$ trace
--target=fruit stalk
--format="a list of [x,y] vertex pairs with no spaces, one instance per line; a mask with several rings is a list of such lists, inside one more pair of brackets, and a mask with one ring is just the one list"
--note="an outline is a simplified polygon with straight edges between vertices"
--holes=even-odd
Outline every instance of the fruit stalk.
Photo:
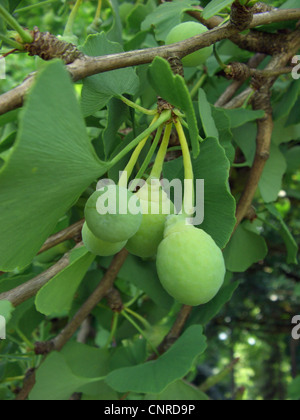
[[184,196],[183,203],[183,211],[186,216],[191,216],[194,212],[194,200],[195,196],[194,187],[194,176],[191,158],[188,144],[182,125],[179,120],[174,121],[174,122],[179,138],[181,146],[183,157],[185,180],[192,182],[185,182]]
[[101,16],[102,4],[102,0],[98,0],[98,3],[95,16],[94,20],[92,24],[93,27],[96,28],[98,27],[98,24]]
[[[152,144],[146,157],[138,173],[136,178],[139,179],[143,176],[154,154],[162,134],[163,128],[163,126],[160,126],[158,129]],[[134,182],[130,189],[135,189],[137,185],[136,186]]]
[[168,110],[163,112],[162,113],[156,122],[151,126],[150,126],[143,132],[138,136],[127,146],[116,156],[112,159],[110,163],[110,167],[112,167],[117,163],[124,157],[135,147],[148,135],[149,135],[167,121],[171,116],[171,112],[172,111]]
[[[120,178],[119,183],[118,185],[127,189],[128,181],[133,171],[141,152],[143,149],[151,133],[149,133],[137,146],[132,155]],[[157,113],[149,126],[150,127],[158,120],[159,116]]]
[[[189,129],[189,127],[186,121],[180,116],[179,117],[180,121],[183,127],[187,129],[188,131]],[[199,133],[198,135],[198,139],[201,144],[204,140],[200,135]],[[199,92],[199,89],[198,90]]]
[[150,176],[150,178],[155,178],[159,179],[161,175],[163,168],[163,166],[168,147],[172,129],[172,123],[170,123],[166,125],[164,134],[161,146],[159,150],[152,170]]

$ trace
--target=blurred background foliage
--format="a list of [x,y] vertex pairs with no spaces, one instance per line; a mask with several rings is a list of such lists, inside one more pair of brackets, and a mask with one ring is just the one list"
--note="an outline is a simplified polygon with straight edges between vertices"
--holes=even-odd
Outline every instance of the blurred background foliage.
[[[243,273],[232,274],[232,278],[240,283],[238,292],[205,329],[208,340],[208,350],[200,359],[190,379],[199,384],[208,377],[221,371],[235,358],[241,358],[234,370],[219,384],[210,390],[210,396],[216,399],[240,398],[258,400],[280,400],[288,398],[288,388],[293,378],[300,374],[300,358],[299,343],[291,338],[291,320],[296,314],[300,314],[300,279],[299,266],[286,263],[286,250],[279,232],[280,222],[265,212],[264,204],[258,193],[256,204],[259,217],[266,221],[262,228],[264,237],[269,247],[269,253],[265,260],[259,262]],[[287,171],[284,176],[282,189],[276,203],[276,208],[293,234],[298,245],[300,241],[300,175],[299,140],[280,144],[280,150],[284,154],[287,164]],[[24,0],[19,3],[14,15],[22,25],[31,29],[37,25],[41,31],[49,31],[56,35],[62,35],[74,0],[52,0],[39,3],[35,0]],[[151,7],[151,2],[119,0],[120,16],[123,26],[123,38],[127,47],[138,46],[143,47],[157,44],[153,35],[149,34],[139,44],[136,38],[140,31],[140,25],[137,18],[131,13],[138,5]],[[6,58],[7,78],[0,81],[0,93],[5,92],[20,83],[26,75],[36,70],[38,59],[28,57],[24,54],[12,54]],[[76,19],[74,33],[79,38],[79,45],[85,41],[94,18],[97,1],[89,1],[85,0]],[[216,61],[212,58],[207,65],[211,77],[206,80],[204,88],[211,103],[218,98],[230,82],[214,75],[216,71]],[[71,247],[68,243],[36,260],[31,270],[37,273],[41,271]],[[285,94],[293,80],[287,76],[281,76],[274,88],[274,108],[278,103],[285,108]],[[111,318],[99,307],[96,312],[106,321],[104,325],[94,324],[97,345],[106,341]],[[252,55],[224,41],[218,48],[230,60],[233,56],[245,61]],[[102,10],[100,28],[106,32],[111,30],[114,23],[111,6],[108,0],[104,0]],[[160,315],[150,302],[144,302],[142,312],[147,313],[148,321],[155,322],[166,317],[171,320],[173,315],[163,310]],[[6,377],[17,377],[23,374],[23,368],[29,364],[24,360],[20,363],[16,361],[5,366]],[[83,211],[79,201],[78,208],[73,209],[59,225],[56,230],[63,229]],[[243,181],[243,170],[232,169],[232,182],[235,189],[239,189],[239,182]],[[278,6],[298,7],[298,1],[270,0],[266,3]],[[56,329],[63,320],[58,319],[42,326],[45,335]],[[121,277],[116,285],[129,296],[135,293],[136,289],[128,291],[128,285]],[[150,90],[145,89],[143,93],[144,106],[149,106],[155,98]],[[295,124],[300,124],[299,98],[293,107]],[[0,386],[0,399],[6,399],[13,396],[9,390]],[[18,349],[18,344],[22,338],[20,334],[11,345],[7,352]],[[195,78],[193,72],[186,72],[187,80],[192,89]],[[125,324],[118,334],[126,336],[130,327]],[[27,325],[27,331],[33,341],[36,330]],[[39,316],[34,310],[32,314],[33,326],[37,323]],[[92,288],[94,271],[87,274],[91,279],[88,288]],[[4,366],[0,358],[0,374]],[[203,5],[209,1],[203,0]],[[6,126],[6,135],[9,130]]]

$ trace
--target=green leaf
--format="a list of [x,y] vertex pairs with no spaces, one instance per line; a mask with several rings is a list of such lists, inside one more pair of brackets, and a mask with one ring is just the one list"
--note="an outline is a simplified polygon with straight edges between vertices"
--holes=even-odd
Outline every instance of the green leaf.
[[147,262],[143,261],[139,258],[129,255],[125,263],[121,269],[118,277],[126,280],[133,283],[137,287],[142,290],[159,306],[168,309],[170,309],[174,301],[166,292],[162,287],[157,275],[156,267],[155,262]]
[[11,271],[17,268],[23,268],[30,263],[44,242],[52,232],[57,222],[77,200],[90,183],[107,171],[108,164],[99,161],[90,143],[69,75],[61,62],[55,61],[46,64],[36,80],[21,114],[18,136],[6,163],[0,170],[0,181],[1,185],[0,196],[0,229],[1,233],[0,244],[0,253],[1,257],[0,270],[5,271]]
[[[282,187],[282,179],[285,172],[286,172],[287,166],[285,159],[278,146],[283,141],[290,141],[298,130],[292,131],[294,130],[284,128],[284,120],[281,120],[275,124],[270,152],[270,156],[265,166],[259,185],[260,192],[263,199],[266,203],[269,203],[277,200],[278,194]],[[246,123],[246,125],[233,130],[235,141],[241,149],[246,159],[246,163],[250,166],[252,166],[255,157],[256,147],[256,142],[257,128],[255,123]],[[287,136],[286,140],[283,136]],[[300,136],[300,129],[299,131],[299,138]],[[282,138],[280,132],[281,132],[283,137]]]
[[219,141],[221,145],[224,149],[227,157],[232,164],[235,158],[235,149],[232,143],[233,138],[233,134],[231,130],[231,123],[230,119],[224,111],[224,110],[220,108],[216,108],[212,106],[212,115],[217,129],[219,133]]
[[12,313],[14,310],[14,308],[10,301],[1,300],[3,301],[0,301],[0,316],[4,317],[6,321],[7,324],[11,318]]
[[283,239],[285,243],[287,251],[287,264],[298,264],[298,261],[297,257],[299,248],[297,244],[288,227],[284,221],[281,215],[272,203],[268,205],[266,205],[267,210],[277,219],[281,226],[281,228],[279,232]]
[[96,257],[88,252],[85,247],[77,249],[73,250],[70,255],[70,264],[64,270],[60,272],[47,283],[37,294],[35,302],[37,310],[41,313],[47,316],[56,317],[67,315],[71,308],[74,296],[88,269]]
[[5,160],[6,162],[8,158],[11,153],[12,146],[14,145],[16,138],[16,132],[12,132],[10,135],[0,142],[0,156],[3,160],[5,164]]
[[197,308],[197,310],[194,310],[189,320],[188,321],[188,325],[199,324],[204,326],[208,324],[212,319],[216,317],[226,303],[230,301],[234,293],[239,286],[239,282],[235,280],[235,282],[224,285],[214,299],[208,303]]
[[297,8],[299,3],[298,4],[297,0],[288,0],[278,8],[283,9],[288,9]]
[[20,110],[18,109],[9,112],[5,114],[0,116],[0,127],[1,127],[11,122],[13,122],[17,120],[20,113]]
[[38,369],[36,375],[36,383],[29,396],[29,399],[33,401],[59,401],[68,400],[72,394],[87,385],[101,380],[103,378],[87,378],[78,376],[74,374],[61,353],[53,352],[47,358]]
[[137,366],[118,369],[110,373],[106,379],[107,384],[119,392],[126,392],[131,391],[133,392],[159,394],[170,384],[179,379],[183,378],[189,371],[193,365],[195,358],[205,351],[206,345],[206,340],[202,333],[202,328],[199,326],[190,326],[168,351],[161,356],[157,360],[145,363]]
[[113,24],[111,28],[108,32],[107,35],[107,39],[110,41],[116,42],[122,45],[123,43],[122,31],[123,29],[122,22],[120,17],[119,8],[119,1],[117,0],[108,0],[111,5],[111,10],[114,20],[113,19]]
[[[6,34],[7,30],[6,23],[3,19],[3,18],[0,17],[0,33],[5,34]],[[2,47],[3,43],[0,39],[0,47]]]
[[202,122],[203,128],[206,135],[206,137],[211,137],[219,139],[219,133],[216,126],[215,122],[212,116],[212,109],[210,104],[207,99],[206,93],[203,89],[199,89],[198,101],[200,117]]
[[[246,162],[251,168],[255,157],[256,150],[256,146],[257,126],[255,123],[246,123],[245,125],[235,129],[233,129],[233,136],[236,143],[240,148],[245,156]],[[244,134],[247,133],[247,135]]]
[[145,4],[137,3],[133,8],[127,17],[127,22],[130,29],[136,31],[140,31],[141,27],[141,25],[150,14],[151,13],[156,9],[157,5],[155,1],[156,0],[148,0]]
[[298,170],[300,170],[300,146],[297,146],[293,147],[286,152],[285,157],[287,164],[287,173],[292,174]]
[[205,401],[209,400],[208,396],[202,392],[194,386],[188,383],[183,380],[178,380],[167,387],[162,393],[158,394],[148,394],[145,396],[145,400],[151,400],[174,401],[179,400],[183,401],[187,401],[192,400],[197,401]]
[[[224,248],[231,236],[236,222],[235,214],[236,208],[236,202],[230,192],[228,182],[230,165],[224,150],[220,145],[217,139],[212,138],[208,138],[201,144],[201,152],[198,158],[192,161],[194,171],[195,179],[204,180],[204,221],[199,227],[211,235],[220,248]],[[183,180],[184,176],[183,163],[182,158],[164,164],[164,177],[170,180],[177,178]]]
[[200,149],[198,137],[199,133],[197,122],[193,105],[188,89],[183,78],[179,75],[173,75],[169,62],[157,56],[149,68],[149,79],[152,86],[158,95],[185,113],[189,129],[194,158],[198,156]]
[[294,289],[294,295],[298,297],[300,297],[300,284],[298,283],[299,284],[295,284]]
[[231,5],[235,0],[213,0],[208,3],[203,12],[203,17],[204,19],[208,19],[214,16],[220,12],[224,9]]
[[83,394],[81,398],[81,401],[115,401],[120,400],[119,395],[105,384],[102,380],[97,387],[99,391],[97,395],[91,395]]
[[[121,159],[112,167],[109,169],[108,174],[109,178],[113,180],[116,184],[119,182],[120,175],[120,171],[123,171],[128,162],[129,159],[128,154]],[[135,139],[133,131],[128,134],[127,134],[113,151],[112,150],[111,159],[112,159],[120,153]],[[108,139],[111,133],[113,133],[114,128],[112,127],[111,126],[111,130],[105,131],[103,133],[103,141],[108,141]],[[118,140],[114,139],[114,143]],[[110,136],[111,140],[113,139]]]
[[[33,334],[34,330],[37,330],[41,324],[45,319],[43,315],[36,311],[34,304],[34,299],[30,299],[31,304],[29,308],[18,321],[18,327],[22,332],[25,336],[29,337]],[[16,311],[18,308],[17,306]]]
[[156,39],[159,41],[164,41],[171,30],[175,26],[181,23],[182,17],[185,12],[196,8],[192,6],[199,2],[188,0],[176,0],[172,2],[167,2],[162,4],[149,14],[142,24],[141,29],[144,31],[148,31],[153,28],[154,28]]
[[[84,344],[71,341],[65,346],[61,352],[74,375],[87,378],[98,378],[106,376],[109,370],[110,353],[106,350],[93,347]],[[103,393],[113,395],[116,400],[118,397],[117,393],[114,391],[102,380],[94,383],[82,386],[77,390],[91,396],[101,395],[103,398]]]
[[265,116],[265,112],[261,110],[257,110],[257,111],[240,108],[236,109],[223,109],[223,112],[229,117],[230,121],[230,125],[232,129],[244,126],[246,123],[250,122],[255,121],[264,117]]
[[[27,316],[31,311],[31,310],[34,305],[34,298],[31,298],[16,307],[9,322],[9,328],[16,329],[14,328],[19,328],[21,323],[23,322],[21,321],[27,317]],[[28,322],[28,317],[27,320]]]
[[[126,68],[98,74],[85,79],[83,84],[82,97],[82,109],[85,116],[93,114],[101,109],[109,102],[112,97],[118,97],[125,93],[134,95],[139,87],[139,80],[133,68]],[[123,52],[123,50],[120,44],[109,41],[104,33],[89,36],[82,49],[85,54],[89,56],[101,56]]]
[[[275,121],[284,117],[286,117],[290,115],[291,111],[295,104],[298,98],[300,90],[300,87],[298,81],[294,81],[293,83],[290,83],[289,88],[275,108],[273,115]],[[299,123],[299,118],[298,121]]]
[[107,108],[108,110],[108,116],[107,123],[106,127],[103,132],[103,142],[104,146],[105,154],[107,158],[111,156],[112,152],[114,152],[117,146],[121,143],[121,139],[118,133],[121,125],[125,121],[128,116],[128,107],[121,101],[113,97],[108,104]]
[[146,340],[139,338],[133,341],[129,340],[124,340],[122,346],[117,348],[110,358],[109,362],[109,366],[110,370],[113,370],[125,367],[133,366],[142,363],[146,360],[147,353],[146,344]]
[[287,143],[293,140],[295,141],[300,139],[300,126],[299,121],[298,119],[298,124],[287,126],[289,127],[286,126],[287,118],[282,118],[282,119],[275,121],[272,138],[272,142],[278,145],[282,144],[283,143]]
[[263,200],[267,203],[273,202],[277,200],[279,192],[282,188],[282,178],[286,171],[287,167],[286,161],[283,155],[280,150],[276,145],[272,144],[270,151],[270,156],[266,163],[263,173],[259,182],[259,187]]
[[286,127],[295,125],[299,124],[299,114],[300,102],[300,98],[298,95],[298,98],[295,103],[288,116],[286,123]]
[[3,274],[0,278],[0,293],[3,293],[9,291],[14,288],[17,287],[33,278],[36,274],[30,273],[32,274],[20,275],[6,278]]
[[229,162],[225,154],[224,150],[215,138],[209,138],[202,144],[201,153],[198,159],[193,162],[195,179],[204,179],[205,184],[204,207],[204,222],[200,227],[211,235],[221,249],[225,247],[229,240],[236,222],[235,214],[236,208],[236,203],[234,198],[231,194],[228,183],[230,166]]
[[21,5],[22,0],[9,0],[9,6],[10,12],[13,12],[19,5],[20,3]]
[[224,256],[227,269],[232,272],[244,272],[255,263],[261,261],[266,257],[268,250],[265,240],[258,234],[248,229],[250,221],[240,225],[237,229],[231,240],[224,251]]

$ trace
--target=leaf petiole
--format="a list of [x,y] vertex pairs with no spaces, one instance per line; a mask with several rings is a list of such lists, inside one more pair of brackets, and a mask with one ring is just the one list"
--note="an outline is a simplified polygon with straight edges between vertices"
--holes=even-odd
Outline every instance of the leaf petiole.
[[225,70],[228,66],[224,63],[220,57],[220,56],[217,50],[216,44],[215,43],[213,49],[214,55],[218,63],[221,68],[221,69]]
[[24,7],[20,8],[15,10],[16,13],[19,13],[26,12],[35,8],[41,7],[54,3],[56,3],[60,0],[44,0],[46,1],[39,2],[39,3]]
[[203,85],[208,77],[206,73],[203,73],[202,75],[192,89],[190,93],[191,98],[193,99],[197,94],[199,90]]
[[95,30],[97,30],[99,26],[100,16],[101,18],[102,4],[102,0],[98,0],[98,3],[95,16],[93,21],[92,26]]
[[110,334],[106,344],[105,346],[106,350],[112,342],[116,332],[118,324],[119,314],[120,313],[115,312],[113,316],[112,326]]
[[0,39],[1,41],[15,49],[20,50],[24,50],[24,48],[22,44],[9,38],[4,35],[0,34]]
[[125,309],[126,308],[129,308],[131,306],[142,296],[143,296],[143,292],[141,293],[138,292],[132,299],[124,304]]
[[146,329],[150,329],[151,327],[151,325],[140,315],[134,311],[129,308],[130,307],[125,307],[125,309],[124,310],[133,316],[141,322]]
[[120,97],[119,95],[119,99],[123,101],[125,104],[134,109],[141,112],[146,115],[153,115],[157,114],[157,110],[156,109],[152,110],[149,110],[139,105],[125,97],[121,95]]
[[161,356],[160,355],[157,349],[148,339],[145,333],[144,332],[130,316],[124,310],[120,313],[127,319],[128,322],[132,324],[132,325],[143,337],[147,342],[151,348],[155,353],[157,356]]
[[18,335],[23,341],[25,344],[26,342],[27,347],[32,350],[34,350],[35,347],[23,333],[19,328],[16,328],[16,331]]
[[75,20],[77,16],[78,12],[83,0],[77,0],[69,16],[64,32],[63,36],[72,36],[73,34],[73,28]]
[[246,109],[248,105],[250,100],[255,93],[255,91],[256,90],[252,89],[245,101],[243,105],[242,106],[243,109]]
[[173,123],[170,123],[166,125],[164,134],[160,149],[159,150],[153,167],[151,172],[150,177],[159,179],[161,175],[165,158],[167,151],[171,134],[172,128]]

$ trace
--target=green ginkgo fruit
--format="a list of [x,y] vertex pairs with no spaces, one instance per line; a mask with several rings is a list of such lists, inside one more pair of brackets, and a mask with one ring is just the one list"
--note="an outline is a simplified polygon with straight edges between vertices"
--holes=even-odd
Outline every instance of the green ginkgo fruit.
[[223,254],[210,235],[202,230],[187,224],[186,219],[181,216],[170,216],[166,224],[164,239],[159,246],[157,256],[157,267],[158,275],[162,285],[169,294],[182,304],[196,306],[207,303],[215,297],[223,284],[226,272]]
[[[190,21],[182,23],[174,27],[169,33],[166,40],[167,45],[179,42],[207,32],[208,30],[205,26],[200,23]],[[187,67],[195,67],[204,64],[207,59],[213,54],[213,48],[212,46],[206,47],[192,53],[188,55],[182,59],[182,64]]]
[[155,256],[159,245],[163,238],[165,223],[167,216],[174,213],[174,205],[169,199],[165,191],[162,189],[160,181],[157,179],[152,179],[151,183],[146,183],[136,194],[139,199],[143,214],[141,226],[137,232],[128,242],[126,248],[131,254],[138,256],[142,258],[147,258]]
[[113,243],[104,241],[98,238],[91,232],[86,223],[85,222],[82,231],[82,236],[83,242],[88,251],[95,255],[100,256],[111,256],[116,254],[122,250],[126,246],[126,241]]
[[142,216],[140,207],[137,196],[129,191],[125,188],[114,185],[109,185],[93,193],[86,204],[85,213],[86,223],[93,234],[104,241],[111,242],[119,242],[126,241],[136,233],[140,227],[142,220]]

